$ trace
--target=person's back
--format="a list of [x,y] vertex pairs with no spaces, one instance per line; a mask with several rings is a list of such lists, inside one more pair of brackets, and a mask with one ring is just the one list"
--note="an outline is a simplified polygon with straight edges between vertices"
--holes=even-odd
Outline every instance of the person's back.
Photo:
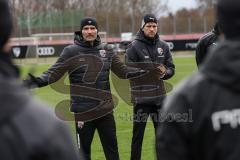
[[162,122],[158,135],[158,154],[163,159],[172,160],[176,159],[195,160],[238,160],[240,156],[239,148],[240,146],[240,125],[239,121],[240,113],[240,74],[239,70],[240,66],[240,36],[239,25],[240,17],[231,18],[235,15],[239,15],[240,3],[236,0],[228,0],[230,1],[219,0],[218,9],[218,16],[221,21],[223,21],[223,32],[226,38],[225,41],[220,43],[211,53],[197,73],[187,80],[178,88],[173,96],[167,100],[164,106],[164,116],[167,116],[169,121]]
[[70,135],[65,125],[59,120],[56,117],[49,109],[33,99],[23,87],[18,79],[19,75],[19,71],[12,63],[10,56],[10,47],[8,43],[11,32],[12,26],[10,11],[7,0],[0,0],[0,67],[0,104],[1,102],[0,110],[0,156],[1,160],[26,160],[30,159],[51,160],[79,160],[77,152]]
[[[240,125],[239,121],[240,113],[240,98],[240,74],[237,69],[240,68],[240,54],[237,53],[240,51],[240,42],[236,43],[230,42],[225,42],[219,45],[215,51],[215,54],[206,61],[205,66],[196,74],[182,84],[177,90],[171,99],[168,99],[165,105],[165,116],[176,115],[176,117],[173,117],[172,122],[164,122],[159,129],[158,144],[158,152],[163,159],[184,159],[195,160],[212,159],[225,160],[230,159],[236,155],[239,159],[240,155],[237,148],[240,148]],[[188,116],[184,118],[184,114],[188,114]],[[227,51],[231,49],[232,53]]]
[[50,159],[66,160],[70,159],[73,160],[77,159],[77,152],[70,135],[67,129],[60,120],[55,117],[53,111],[50,111],[47,107],[42,105],[29,96],[27,91],[22,88],[19,82],[17,82],[14,78],[4,77],[0,74],[0,99],[1,103],[0,114],[0,156],[2,160],[12,160],[19,159],[17,160],[37,159],[41,159],[52,160]]
[[[195,139],[197,143],[198,147],[195,147],[195,152],[202,151],[203,155],[202,154],[202,159],[216,159],[220,160],[239,159],[240,155],[238,149],[236,149],[240,147],[240,125],[239,121],[240,113],[240,106],[239,108],[240,100],[240,74],[238,68],[240,68],[240,47],[240,42],[234,41],[227,41],[220,44],[216,49],[211,57],[207,60],[205,65],[200,71],[203,75],[202,82],[197,86],[205,89],[199,93],[199,99],[201,96],[201,100],[196,98],[193,110],[193,118],[197,116],[196,122],[199,124],[194,126],[193,130],[197,133]],[[197,105],[197,101],[202,100],[201,105]],[[197,137],[201,137],[197,141]],[[200,116],[196,115],[200,114]]]

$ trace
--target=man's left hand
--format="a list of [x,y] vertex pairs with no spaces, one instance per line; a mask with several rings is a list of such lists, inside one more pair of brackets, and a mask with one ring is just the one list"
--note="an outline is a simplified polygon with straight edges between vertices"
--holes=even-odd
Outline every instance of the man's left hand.
[[166,65],[160,64],[156,69],[158,75],[158,79],[163,78],[165,75],[167,71],[167,68],[164,66]]

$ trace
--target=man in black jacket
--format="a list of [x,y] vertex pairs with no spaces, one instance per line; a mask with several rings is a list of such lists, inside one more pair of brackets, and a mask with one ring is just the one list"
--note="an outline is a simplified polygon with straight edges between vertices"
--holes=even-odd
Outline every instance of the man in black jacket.
[[30,160],[34,159],[55,160],[79,160],[77,149],[74,144],[68,129],[59,119],[57,119],[53,112],[30,96],[18,79],[19,77],[19,71],[13,64],[10,58],[10,48],[8,43],[12,28],[12,24],[11,17],[7,0],[0,0],[0,67],[0,100],[1,104],[0,109],[0,154],[1,160]]
[[159,130],[158,141],[158,153],[162,160],[177,160],[181,159],[188,160],[238,160],[240,156],[239,148],[240,146],[240,125],[239,121],[240,113],[240,74],[239,70],[240,66],[240,11],[240,0],[218,0],[217,7],[217,17],[222,23],[222,29],[225,36],[225,41],[221,42],[211,53],[198,72],[188,79],[183,82],[176,90],[174,95],[170,98],[166,100],[166,104],[164,106],[164,113],[163,117],[167,117],[168,121],[164,121]]
[[196,50],[196,61],[198,68],[201,65],[207,56],[209,54],[207,54],[213,47],[217,46],[219,40],[223,39],[223,35],[221,29],[221,22],[220,24],[218,20],[215,24],[214,28],[213,30],[209,32],[201,38],[200,39],[198,42]]
[[141,77],[132,79],[130,82],[131,83],[132,101],[134,105],[134,115],[133,132],[131,154],[131,160],[141,160],[141,152],[144,133],[146,122],[149,116],[152,118],[155,130],[157,130],[158,124],[158,115],[164,98],[166,93],[165,88],[163,81],[164,80],[171,78],[174,74],[175,67],[172,61],[172,57],[167,43],[159,39],[159,35],[157,33],[157,20],[155,16],[151,14],[146,14],[143,19],[141,28],[136,36],[135,40],[131,43],[126,53],[126,61],[129,65],[136,66],[149,71],[146,75]]
[[[121,62],[119,58],[107,45],[103,45],[99,36],[98,35],[98,26],[97,21],[93,18],[85,18],[81,20],[80,31],[75,32],[74,44],[66,47],[63,51],[56,63],[39,77],[30,76],[32,78],[24,82],[30,85],[34,84],[40,87],[48,85],[57,81],[68,71],[70,82],[71,106],[70,110],[75,113],[75,117],[77,134],[77,139],[80,140],[80,147],[83,151],[83,155],[86,160],[91,160],[91,145],[96,128],[99,134],[102,145],[104,150],[105,156],[107,160],[118,160],[119,156],[117,144],[116,131],[116,127],[113,112],[114,104],[110,90],[109,74],[111,70],[121,78],[129,78],[144,73],[143,70],[130,67],[128,67]],[[60,88],[64,88],[64,82],[58,87]]]

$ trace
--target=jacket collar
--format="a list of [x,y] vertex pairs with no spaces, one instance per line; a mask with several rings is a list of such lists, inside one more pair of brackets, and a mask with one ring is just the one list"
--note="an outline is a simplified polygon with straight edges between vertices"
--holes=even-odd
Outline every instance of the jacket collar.
[[99,35],[97,35],[97,37],[95,41],[94,42],[93,47],[90,43],[90,42],[84,40],[82,36],[80,31],[76,31],[75,34],[74,39],[74,43],[80,46],[88,48],[93,48],[98,46],[101,45],[101,40]]
[[143,29],[140,29],[137,34],[135,39],[141,41],[150,45],[155,45],[160,39],[158,33],[157,33],[153,39],[151,39],[145,36],[143,31],[141,30]]

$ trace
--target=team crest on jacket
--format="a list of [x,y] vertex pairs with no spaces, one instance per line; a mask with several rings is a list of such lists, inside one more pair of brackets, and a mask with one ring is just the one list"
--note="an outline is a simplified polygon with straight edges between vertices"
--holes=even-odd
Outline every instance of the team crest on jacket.
[[104,58],[106,57],[106,50],[99,50],[100,56]]
[[14,57],[19,57],[21,53],[21,48],[19,47],[14,47],[13,50],[13,54],[16,56]]
[[159,48],[157,49],[160,56],[164,55],[163,54],[163,49],[161,48]]

